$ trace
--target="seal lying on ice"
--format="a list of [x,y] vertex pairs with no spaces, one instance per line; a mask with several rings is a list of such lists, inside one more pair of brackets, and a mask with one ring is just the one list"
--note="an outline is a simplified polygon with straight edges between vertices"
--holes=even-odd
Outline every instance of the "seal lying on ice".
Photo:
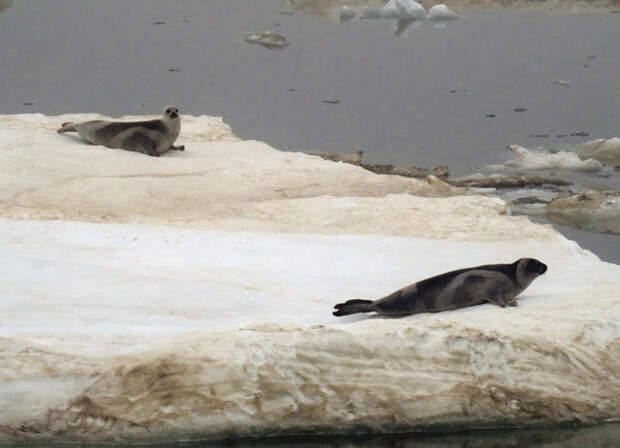
[[117,148],[144,153],[153,156],[158,156],[170,150],[184,150],[184,146],[176,147],[172,145],[180,133],[180,119],[178,107],[166,106],[160,119],[136,122],[117,122],[98,120],[77,123],[69,122],[63,123],[57,133],[76,132],[81,138],[90,143],[111,148]]
[[522,258],[511,264],[501,264],[485,265],[452,271],[420,281],[397,291],[379,300],[368,300],[354,299],[335,305],[334,317],[374,311],[381,315],[392,316],[403,316],[418,313],[444,311],[489,302],[501,306],[518,306],[515,298],[535,279],[546,272],[547,266],[536,259]]

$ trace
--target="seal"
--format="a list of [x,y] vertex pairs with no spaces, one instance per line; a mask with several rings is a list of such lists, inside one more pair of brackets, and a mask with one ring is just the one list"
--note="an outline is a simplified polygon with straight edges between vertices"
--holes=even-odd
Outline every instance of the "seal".
[[547,266],[534,258],[521,258],[511,264],[493,264],[455,270],[420,281],[399,290],[383,298],[374,301],[370,300],[354,299],[335,305],[334,317],[360,313],[375,312],[381,315],[396,317],[426,312],[440,312],[489,302],[502,307],[517,306],[516,297],[538,277],[546,272]]
[[184,150],[184,146],[177,147],[173,145],[180,132],[180,120],[179,109],[174,106],[165,106],[161,119],[135,122],[119,122],[100,120],[96,120],[77,123],[71,122],[63,122],[57,133],[76,132],[84,140],[92,144],[104,146],[110,148],[116,148],[144,153],[153,156],[159,156],[170,150]]

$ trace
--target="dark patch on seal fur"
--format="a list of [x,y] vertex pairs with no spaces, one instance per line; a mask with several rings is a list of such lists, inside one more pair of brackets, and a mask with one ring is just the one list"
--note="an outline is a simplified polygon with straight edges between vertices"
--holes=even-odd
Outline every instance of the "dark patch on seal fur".
[[154,155],[156,150],[156,142],[146,135],[137,131],[122,141],[122,148],[127,150],[134,151],[142,152],[146,151],[149,155]]
[[517,262],[510,264],[497,264],[485,265],[469,268],[465,268],[445,273],[423,280],[417,283],[418,287],[418,290],[434,290],[441,289],[453,279],[457,276],[463,273],[474,270],[490,271],[499,272],[506,275],[509,278],[516,278]]
[[[423,312],[435,312],[465,307],[482,303],[486,301],[503,307],[507,305],[516,306],[515,298],[536,278],[546,272],[547,266],[536,259],[522,258],[510,264],[491,264],[459,269],[422,280],[392,293],[373,302],[354,300],[350,300],[335,306],[336,310],[333,314],[337,316],[375,311],[380,314],[394,317]],[[453,283],[459,277],[458,283]]]
[[[116,136],[130,128],[140,127],[159,132],[166,133],[167,129],[161,120],[148,120],[150,121],[134,122],[113,122],[95,131],[95,138],[100,141],[109,141]],[[87,123],[95,123],[95,121]]]

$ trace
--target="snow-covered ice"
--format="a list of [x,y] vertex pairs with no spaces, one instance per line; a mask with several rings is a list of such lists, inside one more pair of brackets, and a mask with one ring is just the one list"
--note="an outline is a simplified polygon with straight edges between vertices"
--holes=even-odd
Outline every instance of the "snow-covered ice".
[[[605,263],[548,227],[510,216],[502,200],[470,195],[432,179],[428,181],[377,175],[354,166],[296,153],[283,153],[259,142],[239,141],[219,119],[183,117],[185,153],[167,154],[160,158],[86,145],[74,138],[53,134],[56,125],[67,117],[0,116],[0,271],[5,275],[0,288],[0,440],[49,438],[77,441],[155,441],[318,432],[343,433],[608,421],[620,417],[620,266]],[[517,308],[507,309],[486,305],[438,314],[422,314],[399,319],[330,316],[333,305],[347,298],[376,298],[420,279],[455,268],[493,262],[510,262],[522,256],[537,257],[550,268],[525,291]]]

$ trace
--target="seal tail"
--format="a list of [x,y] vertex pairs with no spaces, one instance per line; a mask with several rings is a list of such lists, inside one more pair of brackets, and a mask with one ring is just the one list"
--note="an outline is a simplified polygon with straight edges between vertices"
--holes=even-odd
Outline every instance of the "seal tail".
[[360,299],[353,299],[336,305],[335,306],[336,311],[332,313],[335,316],[343,316],[358,313],[363,313],[370,312],[374,310],[374,301],[370,300]]
[[73,132],[77,132],[77,130],[75,126],[75,123],[71,122],[65,122],[61,124],[61,129],[60,127],[57,131],[58,133]]

